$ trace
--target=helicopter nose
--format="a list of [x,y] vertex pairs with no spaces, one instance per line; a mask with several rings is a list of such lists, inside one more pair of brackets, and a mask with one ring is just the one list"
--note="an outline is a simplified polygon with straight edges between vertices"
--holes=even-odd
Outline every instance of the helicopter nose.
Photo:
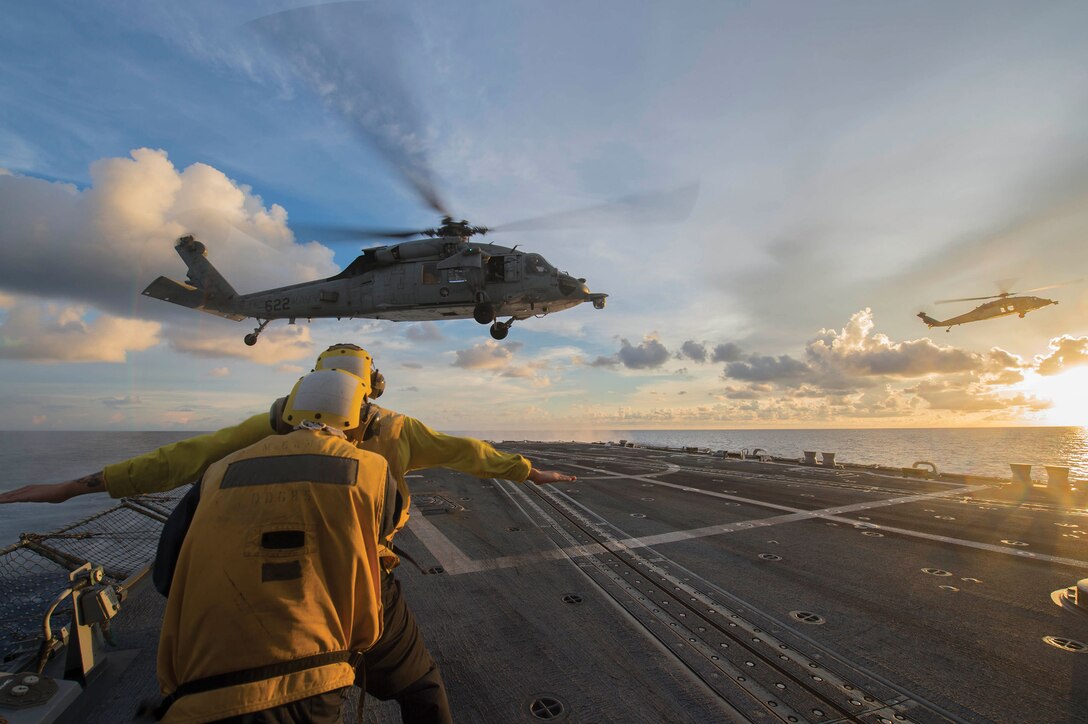
[[577,279],[566,273],[561,273],[558,278],[558,283],[560,290],[565,296],[587,298],[590,292],[588,287],[583,279]]

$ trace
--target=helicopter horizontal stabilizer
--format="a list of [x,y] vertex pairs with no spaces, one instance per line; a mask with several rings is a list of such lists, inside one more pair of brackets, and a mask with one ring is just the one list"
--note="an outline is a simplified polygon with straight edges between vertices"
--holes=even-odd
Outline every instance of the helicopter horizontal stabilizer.
[[244,315],[225,312],[206,306],[206,293],[199,289],[176,281],[161,275],[155,280],[143,291],[143,295],[148,296],[189,308],[198,310],[237,321],[246,319]]
[[925,323],[931,328],[935,326],[943,326],[943,322],[930,317],[924,312],[920,312],[917,316]]

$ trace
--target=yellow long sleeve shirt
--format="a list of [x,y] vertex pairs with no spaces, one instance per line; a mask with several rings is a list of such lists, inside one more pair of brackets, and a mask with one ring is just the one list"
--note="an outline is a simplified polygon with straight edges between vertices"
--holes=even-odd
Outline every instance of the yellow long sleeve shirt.
[[[145,454],[108,466],[104,469],[107,491],[116,498],[167,491],[199,480],[208,466],[227,455],[250,445],[274,433],[267,414],[260,414],[247,419],[241,424],[167,445]],[[416,419],[399,415],[404,422],[396,441],[396,461],[390,461],[392,475],[400,484],[406,472],[433,467],[444,467],[482,478],[491,477],[523,482],[531,470],[531,463],[521,455],[502,453],[485,442],[471,438],[453,436],[435,431]]]
[[[434,467],[443,467],[482,478],[497,478],[523,482],[531,471],[531,463],[521,455],[500,452],[485,442],[471,438],[447,435],[433,430],[416,419],[382,408],[382,432],[375,439],[357,444],[361,448],[384,456],[405,504],[395,530],[399,531],[407,522],[411,495],[404,477],[407,472]],[[107,467],[103,471],[108,492],[114,498],[166,491],[199,480],[211,464],[274,433],[267,413],[251,417],[238,425],[164,446],[153,451]],[[397,562],[391,548],[382,545],[381,558]]]

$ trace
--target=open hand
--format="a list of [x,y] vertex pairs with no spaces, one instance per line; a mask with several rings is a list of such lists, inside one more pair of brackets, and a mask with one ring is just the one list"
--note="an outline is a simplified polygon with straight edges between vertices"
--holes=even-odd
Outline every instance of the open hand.
[[66,483],[57,483],[53,484],[35,484],[24,486],[14,490],[0,493],[0,504],[23,502],[38,502],[59,503],[67,501],[73,494]]
[[57,483],[41,484],[33,484],[9,491],[0,494],[0,504],[24,502],[35,502],[62,503],[73,497],[89,493],[103,493],[107,492],[104,475],[100,472],[90,474],[77,479]]
[[576,480],[575,476],[555,471],[544,471],[533,468],[526,479],[538,485],[560,482],[571,482]]

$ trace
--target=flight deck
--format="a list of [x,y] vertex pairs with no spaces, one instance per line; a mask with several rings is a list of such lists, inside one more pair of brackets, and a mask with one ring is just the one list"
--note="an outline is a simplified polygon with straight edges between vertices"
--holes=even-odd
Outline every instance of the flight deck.
[[[469,722],[805,722],[1088,721],[1088,611],[1060,598],[1088,576],[1088,514],[1073,490],[1063,497],[1042,487],[1015,487],[1006,481],[769,459],[743,459],[712,453],[573,443],[503,442],[497,447],[526,454],[536,466],[576,474],[577,482],[540,486],[474,478],[438,468],[407,475],[414,499],[411,520],[396,541],[419,565],[403,562],[397,576],[444,676],[456,721]],[[163,599],[141,581],[112,625],[117,660],[83,694],[80,721],[114,721],[137,700],[155,697],[154,658]],[[363,721],[399,722],[396,705],[369,700]]]

